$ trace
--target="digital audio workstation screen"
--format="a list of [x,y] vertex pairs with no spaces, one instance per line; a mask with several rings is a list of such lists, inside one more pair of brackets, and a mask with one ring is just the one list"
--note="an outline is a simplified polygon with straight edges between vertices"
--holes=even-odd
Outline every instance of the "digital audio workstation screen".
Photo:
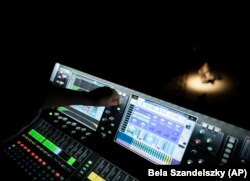
[[190,138],[195,126],[196,118],[188,114],[163,106],[149,100],[133,95],[132,95],[128,105],[128,108],[124,117],[119,127],[119,129],[115,137],[115,142],[156,164],[169,165],[178,165],[181,161]]
[[[97,129],[103,113],[105,109],[105,107],[98,107],[79,105],[70,105],[72,106],[59,107],[58,110],[59,111],[74,119],[75,120],[84,125],[95,131]],[[68,83],[67,82],[66,88],[77,91],[84,91],[88,92],[99,87],[105,86],[101,83],[80,75],[76,73],[73,72],[70,77]]]

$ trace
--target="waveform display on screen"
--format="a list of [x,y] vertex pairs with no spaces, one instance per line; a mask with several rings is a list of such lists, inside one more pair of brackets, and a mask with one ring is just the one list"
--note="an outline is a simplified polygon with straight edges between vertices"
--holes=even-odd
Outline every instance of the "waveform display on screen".
[[130,100],[128,109],[124,118],[123,119],[116,136],[115,141],[130,150],[153,162],[158,164],[175,165],[180,163],[186,148],[188,142],[194,129],[196,118],[185,113],[183,113],[155,103],[151,101],[141,98],[137,96],[133,95]]

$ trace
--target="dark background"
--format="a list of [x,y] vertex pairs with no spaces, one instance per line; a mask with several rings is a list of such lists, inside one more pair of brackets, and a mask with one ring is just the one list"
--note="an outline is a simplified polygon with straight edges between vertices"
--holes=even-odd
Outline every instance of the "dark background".
[[[107,38],[103,37],[96,37],[100,43],[93,42],[88,47],[83,49],[83,52],[74,51],[70,55],[55,57],[67,65],[86,72],[136,90],[170,102],[208,115],[247,129],[249,129],[248,122],[248,101],[249,97],[248,86],[248,62],[249,58],[245,34],[240,31],[233,32],[220,29],[214,31],[209,33],[198,35],[200,34],[187,35],[185,31],[181,34],[172,33],[165,38],[163,32],[159,35],[147,36],[142,33],[134,33],[131,35],[125,35],[121,37],[113,43]],[[187,97],[183,97],[172,92],[164,90],[163,87],[177,76],[190,70],[198,70],[206,60],[209,64],[211,69],[215,69],[222,72],[226,72],[232,78],[230,82],[234,87],[229,93],[221,94],[217,102],[210,103],[209,100],[201,102],[198,100],[191,100]]]
[[[20,118],[24,112],[29,113],[31,107],[29,97],[20,103],[18,99],[12,99],[13,95],[23,96],[25,90],[32,90],[38,99],[44,99],[44,89],[34,89],[34,85],[38,85],[41,79],[48,80],[54,63],[58,62],[130,88],[164,100],[208,115],[249,130],[248,105],[249,95],[248,87],[249,34],[245,19],[233,16],[210,19],[199,19],[197,15],[186,19],[162,19],[147,17],[142,18],[138,17],[130,21],[113,21],[101,18],[95,21],[83,21],[79,26],[60,24],[56,21],[48,26],[44,26],[38,23],[30,28],[23,22],[9,22],[12,26],[6,26],[2,44],[3,44],[1,61],[2,69],[1,75],[2,79],[2,101],[7,97],[7,104],[3,102],[4,112],[14,116]],[[212,69],[225,72],[232,77],[231,84],[235,86],[233,90],[225,95],[221,94],[217,102],[192,100],[170,91],[165,91],[164,86],[170,82],[179,75],[192,70],[198,70],[206,60]],[[52,67],[44,69],[44,65]],[[26,86],[31,81],[30,87]],[[10,121],[15,121],[10,117]],[[8,122],[3,121],[3,125]]]

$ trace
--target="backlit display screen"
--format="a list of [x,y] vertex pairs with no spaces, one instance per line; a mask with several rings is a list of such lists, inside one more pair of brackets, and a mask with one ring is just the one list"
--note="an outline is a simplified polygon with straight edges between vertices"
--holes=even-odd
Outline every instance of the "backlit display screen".
[[185,113],[161,105],[154,102],[135,95],[132,95],[128,105],[127,109],[120,125],[114,141],[119,144],[135,153],[156,164],[167,165],[178,165],[181,161],[190,138],[192,133],[194,129],[197,118]]
[[[65,114],[73,119],[95,131],[97,129],[102,116],[105,109],[105,107],[83,106],[85,105],[70,105],[72,106],[58,107],[57,110]],[[68,82],[66,86],[66,88],[77,91],[84,91],[88,92],[99,87],[105,86],[99,82],[92,80],[75,73],[72,73]]]

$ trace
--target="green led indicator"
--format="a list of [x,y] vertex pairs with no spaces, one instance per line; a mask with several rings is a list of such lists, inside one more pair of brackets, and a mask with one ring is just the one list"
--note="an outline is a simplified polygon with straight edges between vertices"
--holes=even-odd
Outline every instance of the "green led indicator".
[[67,108],[63,107],[58,107],[57,110],[61,112],[64,112],[68,110]]
[[59,154],[61,151],[61,149],[53,143],[51,141],[47,140],[45,140],[42,144],[47,148],[56,154]]
[[48,114],[51,116],[54,114],[51,112]]
[[80,87],[75,85],[74,84],[71,88],[71,89],[76,91],[81,89],[80,88]]
[[12,147],[15,147],[17,145],[13,144]]
[[89,159],[88,164],[91,165],[92,163],[91,159],[90,161]]
[[33,129],[31,129],[28,134],[38,141],[38,142],[42,143],[40,142],[43,142],[45,139],[46,138],[39,133]]
[[74,157],[72,157],[66,162],[71,166],[72,166],[76,160]]
[[88,169],[89,165],[89,164],[85,164],[85,165]]

